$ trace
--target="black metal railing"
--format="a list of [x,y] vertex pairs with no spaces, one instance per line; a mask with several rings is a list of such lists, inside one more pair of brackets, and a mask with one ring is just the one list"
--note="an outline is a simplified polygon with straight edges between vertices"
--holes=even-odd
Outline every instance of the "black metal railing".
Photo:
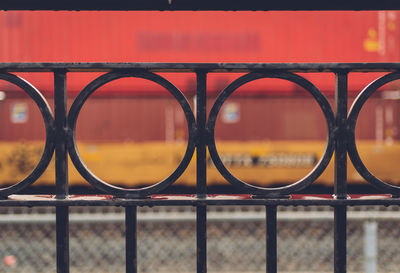
[[[57,250],[57,272],[69,272],[69,257],[68,210],[69,206],[122,206],[126,208],[126,272],[137,272],[137,247],[136,242],[137,206],[195,206],[197,210],[197,272],[207,272],[207,206],[224,205],[262,205],[266,207],[266,270],[270,273],[277,272],[277,206],[301,205],[332,206],[334,210],[334,272],[346,272],[346,216],[347,206],[360,205],[400,205],[400,187],[385,182],[374,176],[365,166],[358,153],[355,138],[355,129],[359,113],[370,96],[379,88],[387,83],[400,79],[400,63],[356,64],[191,64],[179,63],[175,64],[159,63],[90,63],[76,64],[60,63],[1,63],[0,68],[0,79],[16,85],[25,91],[35,102],[39,108],[46,128],[46,142],[43,154],[38,164],[28,176],[17,184],[0,189],[0,206],[56,206]],[[188,138],[186,151],[181,162],[169,177],[151,186],[138,189],[130,189],[113,186],[95,176],[83,162],[76,147],[75,130],[80,110],[92,93],[102,86],[114,80],[128,77],[140,78],[150,80],[163,87],[177,100],[185,115],[188,129]],[[327,125],[327,139],[324,153],[314,169],[305,177],[290,185],[274,188],[265,188],[252,185],[235,177],[224,164],[217,151],[215,140],[215,123],[220,110],[227,98],[241,86],[252,81],[263,78],[273,78],[286,80],[302,87],[315,99],[322,111]],[[46,100],[36,88],[21,78],[13,74],[15,72],[52,72],[54,76],[54,98],[55,112],[54,117]],[[197,194],[179,196],[158,194],[174,183],[185,171],[193,156],[196,151],[197,181]],[[196,113],[194,113],[183,93],[170,82],[158,74],[159,72],[184,73],[193,73],[197,76],[196,105]],[[207,149],[215,166],[225,179],[243,193],[235,195],[207,195]],[[21,191],[36,181],[46,169],[55,152],[55,179],[56,191],[54,195],[44,196],[20,195]],[[334,189],[331,197],[323,196],[308,198],[297,193],[307,188],[324,172],[334,153]],[[360,175],[381,194],[367,195],[362,198],[347,195],[347,154]],[[106,194],[94,196],[81,196],[69,195],[68,186],[68,155],[83,178],[94,187]],[[208,114],[206,108],[207,90],[207,75],[214,73],[240,73],[240,76],[219,93],[219,95]],[[386,74],[369,84],[359,95],[348,112],[348,75],[357,72],[386,72]],[[81,90],[67,112],[67,74],[74,72],[105,72]],[[322,92],[312,83],[297,73],[311,73],[316,72],[335,74],[336,79],[335,102],[334,111]]]

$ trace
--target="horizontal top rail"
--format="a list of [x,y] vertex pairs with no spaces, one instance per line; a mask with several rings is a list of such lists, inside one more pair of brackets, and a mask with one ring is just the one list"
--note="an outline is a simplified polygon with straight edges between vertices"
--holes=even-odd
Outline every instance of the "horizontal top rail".
[[340,70],[345,70],[353,72],[386,72],[400,70],[400,62],[390,63],[95,63],[42,63],[0,63],[0,71],[7,72],[51,72],[55,70],[65,70],[65,72],[109,72],[110,70],[127,69],[143,69],[150,70],[154,72],[194,72],[200,70],[205,70],[209,72],[247,72],[257,70],[279,71],[282,70],[294,72],[334,72]]
[[253,0],[247,1],[217,0],[204,0],[200,1],[190,0],[149,0],[145,1],[139,0],[133,0],[129,1],[123,0],[105,0],[101,1],[95,0],[90,0],[80,1],[74,0],[64,1],[32,0],[3,0],[0,5],[0,9],[7,10],[387,10],[400,9],[400,2],[393,0],[369,1],[354,0],[344,1],[325,1],[309,0],[297,1],[293,0],[273,1],[266,1]]

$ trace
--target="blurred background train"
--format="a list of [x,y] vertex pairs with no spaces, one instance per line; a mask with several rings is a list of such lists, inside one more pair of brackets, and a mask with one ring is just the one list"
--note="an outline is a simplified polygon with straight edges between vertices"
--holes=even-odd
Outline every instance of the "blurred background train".
[[[279,62],[283,63],[304,62],[396,62],[400,60],[400,11],[348,12],[72,12],[25,12],[0,12],[0,61],[5,62]],[[178,165],[186,148],[187,128],[183,112],[170,94],[154,83],[139,79],[121,79],[104,86],[94,93],[85,105],[78,119],[77,130],[78,149],[85,163],[97,176],[110,183],[131,188],[152,184],[166,178]],[[263,79],[242,86],[224,105],[218,117],[216,128],[217,147],[223,161],[232,173],[246,182],[269,187],[291,183],[303,177],[312,169],[323,153],[326,136],[326,127],[322,113],[312,97],[298,86],[281,80]],[[22,179],[34,168],[43,151],[44,125],[38,110],[31,99],[14,85],[0,80],[0,185],[14,184]],[[400,94],[400,83],[394,82],[385,86],[368,101],[361,113],[357,127],[357,142],[361,156],[368,168],[378,177],[393,184],[400,184],[399,104]],[[165,77],[180,89],[194,108],[196,82],[194,73],[163,73]],[[16,73],[29,81],[43,93],[53,108],[53,81],[51,73]],[[208,75],[208,110],[217,96],[232,80],[243,74],[221,74]],[[307,73],[301,74],[315,84],[327,97],[333,107],[335,78],[332,73]],[[69,106],[80,90],[101,73],[69,73],[67,86]],[[354,73],[349,76],[349,105],[363,88],[382,73]],[[175,185],[195,186],[196,172],[194,160]],[[228,185],[208,159],[208,185]],[[52,163],[35,185],[54,185],[54,163]],[[315,184],[330,188],[333,183],[333,163]],[[70,163],[69,180],[71,185],[88,185]],[[348,180],[353,184],[365,183],[349,163]]]

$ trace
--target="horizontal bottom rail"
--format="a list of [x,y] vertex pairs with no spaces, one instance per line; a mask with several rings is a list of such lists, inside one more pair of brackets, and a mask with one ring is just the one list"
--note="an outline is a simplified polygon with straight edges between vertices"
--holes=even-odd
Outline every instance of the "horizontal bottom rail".
[[188,195],[154,195],[145,199],[130,199],[116,198],[110,195],[70,195],[63,199],[56,199],[54,195],[11,195],[6,199],[0,200],[0,207],[13,206],[108,206],[172,206],[181,205],[191,206],[214,205],[256,205],[303,206],[309,206],[313,205],[322,206],[336,206],[381,205],[385,206],[396,205],[400,205],[400,198],[394,198],[389,194],[349,195],[349,199],[336,199],[332,196],[323,194],[303,195],[292,194],[287,198],[277,199],[271,198],[267,199],[263,199],[258,196],[254,199],[252,195],[247,194],[223,195],[212,194],[208,195],[204,198],[200,198],[195,195]]

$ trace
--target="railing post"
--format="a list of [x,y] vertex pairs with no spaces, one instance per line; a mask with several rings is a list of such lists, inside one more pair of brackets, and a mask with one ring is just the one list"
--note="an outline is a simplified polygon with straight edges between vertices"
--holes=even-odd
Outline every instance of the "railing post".
[[[197,79],[196,108],[197,134],[196,139],[196,165],[197,169],[196,173],[197,179],[197,195],[201,198],[205,198],[207,193],[206,162],[207,146],[206,139],[207,141],[206,122],[207,117],[206,108],[206,79],[207,73],[204,71],[196,71]],[[197,208],[196,226],[197,228],[197,273],[207,273],[207,212],[206,214],[207,207],[200,204]]]
[[[62,70],[54,71],[54,88],[55,122],[55,165],[56,187],[56,199],[65,199],[68,195],[68,162],[66,134],[67,106],[66,75],[66,71]],[[57,256],[57,273],[69,273],[69,210],[68,206],[56,206],[56,234]]]
[[277,206],[266,206],[266,273],[277,273]]
[[126,273],[134,273],[138,272],[137,269],[137,206],[129,206],[125,208],[125,224],[126,256]]
[[207,73],[203,71],[196,72],[197,78],[196,108],[197,133],[196,140],[196,154],[197,162],[196,160],[197,174],[197,195],[204,198],[207,192],[206,178],[207,172],[206,166],[207,142],[206,121],[207,117],[206,108],[207,104],[206,99],[206,91]]
[[347,130],[347,104],[348,96],[347,92],[348,76],[347,72],[340,72],[336,74],[335,106],[336,122],[336,127],[335,132],[336,136],[335,141],[335,155],[334,159],[335,163],[334,180],[334,194],[337,199],[347,199]]
[[[347,104],[348,96],[347,92],[348,84],[348,73],[341,71],[336,73],[335,94],[335,110],[336,114],[335,143],[334,190],[335,196],[338,199],[347,199]],[[334,273],[345,273],[347,270],[347,222],[347,206],[334,206]]]
[[55,116],[56,142],[55,157],[56,179],[56,199],[63,199],[67,197],[68,193],[68,162],[66,134],[67,118],[67,102],[66,79],[66,71],[55,71],[54,75],[55,83],[54,100]]

